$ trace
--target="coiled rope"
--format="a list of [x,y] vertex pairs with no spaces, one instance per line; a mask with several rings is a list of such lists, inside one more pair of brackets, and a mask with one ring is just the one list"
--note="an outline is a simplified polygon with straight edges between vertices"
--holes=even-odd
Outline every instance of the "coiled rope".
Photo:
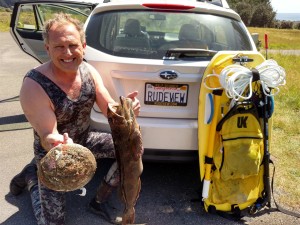
[[[205,78],[204,83],[205,87],[212,90],[224,89],[228,98],[232,98],[234,101],[238,101],[240,99],[244,99],[246,100],[252,98],[252,82],[257,80],[261,84],[264,94],[268,96],[273,96],[279,94],[279,86],[282,86],[286,84],[286,74],[284,68],[278,65],[275,60],[270,59],[265,61],[261,64],[254,68],[258,71],[259,79],[255,78],[255,72],[243,66],[234,64],[226,67],[221,71],[220,75],[214,73],[209,75]],[[211,77],[218,77],[221,87],[209,87],[205,80]]]

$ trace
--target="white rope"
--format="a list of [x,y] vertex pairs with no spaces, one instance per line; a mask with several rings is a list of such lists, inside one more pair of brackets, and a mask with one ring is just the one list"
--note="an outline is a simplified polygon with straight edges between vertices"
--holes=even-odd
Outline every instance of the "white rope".
[[274,89],[273,95],[275,95],[279,93],[279,86],[282,86],[286,84],[286,74],[284,68],[278,65],[276,61],[271,59],[270,59],[257,66],[256,68],[259,72],[260,76],[260,82],[263,88],[264,94],[269,96],[270,90],[270,88]]
[[[211,90],[221,89],[223,88],[226,92],[227,97],[233,99],[233,101],[237,101],[240,99],[247,99],[251,98],[252,94],[252,88],[253,74],[251,70],[243,66],[234,64],[224,68],[219,75],[214,73],[209,75],[205,78],[204,83],[205,87]],[[264,94],[269,96],[279,94],[279,86],[282,86],[286,84],[286,74],[284,69],[280,66],[279,66],[275,60],[266,60],[255,68],[259,71],[260,79],[257,81],[261,84]],[[211,77],[218,77],[221,87],[209,87],[206,82]],[[247,90],[247,96],[245,90]],[[271,94],[271,89],[273,90]]]

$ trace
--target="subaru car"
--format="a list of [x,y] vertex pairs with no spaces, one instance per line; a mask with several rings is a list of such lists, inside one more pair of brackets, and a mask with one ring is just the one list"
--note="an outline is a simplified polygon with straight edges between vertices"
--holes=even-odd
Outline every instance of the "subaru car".
[[[184,1],[170,0],[122,0],[100,1],[93,0],[63,1],[41,1],[19,2],[15,4],[10,25],[10,31],[13,37],[22,50],[42,63],[48,61],[48,56],[44,48],[42,37],[43,24],[48,19],[53,17],[56,13],[65,12],[82,21],[86,34],[87,47],[84,60],[94,66],[99,72],[109,92],[115,100],[135,90],[139,92],[138,98],[141,104],[141,110],[138,120],[142,132],[144,149],[144,159],[158,161],[185,161],[198,159],[198,100],[201,82],[204,71],[214,55],[219,51],[234,50],[249,50],[256,51],[255,44],[239,15],[230,8],[225,0],[198,1],[188,0]],[[106,132],[110,132],[108,121],[95,104],[90,116],[92,127],[99,129]]]

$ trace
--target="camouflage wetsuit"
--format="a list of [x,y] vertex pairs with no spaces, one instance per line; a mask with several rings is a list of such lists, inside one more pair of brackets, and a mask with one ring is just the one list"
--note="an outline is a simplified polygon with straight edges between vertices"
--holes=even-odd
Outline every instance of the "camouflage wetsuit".
[[[90,149],[94,154],[96,159],[103,158],[115,158],[115,153],[111,135],[109,134],[90,130],[90,113],[96,98],[94,81],[85,63],[82,63],[79,68],[82,80],[80,96],[75,100],[70,99],[57,85],[48,78],[36,70],[32,70],[27,73],[26,76],[40,84],[49,97],[53,104],[55,109],[55,113],[57,120],[57,128],[60,134],[68,133],[70,138],[72,138],[74,142],[82,145]],[[40,183],[31,189],[31,196],[34,213],[39,225],[61,225],[65,224],[65,193],[53,191],[47,188]],[[111,167],[104,179],[110,186],[116,186],[119,182],[119,172],[116,161]],[[34,132],[34,152],[37,164],[46,153],[40,143],[40,139],[36,132]]]

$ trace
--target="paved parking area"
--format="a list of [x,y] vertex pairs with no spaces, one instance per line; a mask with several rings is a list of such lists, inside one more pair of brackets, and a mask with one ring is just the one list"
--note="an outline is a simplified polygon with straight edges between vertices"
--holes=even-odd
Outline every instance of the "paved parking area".
[[[19,172],[33,157],[32,143],[33,141],[32,130],[29,124],[24,117],[18,98],[21,84],[24,74],[30,69],[38,65],[38,62],[29,57],[18,48],[14,43],[9,33],[0,33],[0,141],[1,145],[0,154],[0,225],[32,225],[36,224],[33,216],[28,193],[26,192],[17,197],[15,197],[9,194],[9,183],[12,177]],[[178,164],[172,164],[166,165],[145,163],[142,181],[142,190],[138,204],[136,208],[137,214],[137,222],[146,222],[150,225],[181,225],[185,224],[190,225],[202,224],[211,225],[236,225],[240,224],[263,225],[271,224],[274,225],[293,225],[300,224],[300,219],[285,215],[279,212],[275,212],[274,209],[261,213],[255,217],[246,217],[244,221],[234,222],[217,216],[204,213],[200,202],[191,202],[191,199],[197,197],[196,189],[199,185],[198,170],[198,165],[192,164],[188,165]],[[91,214],[86,211],[86,207],[89,201],[93,196],[99,182],[110,162],[101,162],[102,173],[98,171],[96,175],[90,183],[86,187],[88,191],[86,197],[79,197],[76,192],[67,193],[67,224],[74,225],[108,224],[96,216]],[[122,208],[116,193],[112,201],[116,207],[116,211],[120,212]]]

